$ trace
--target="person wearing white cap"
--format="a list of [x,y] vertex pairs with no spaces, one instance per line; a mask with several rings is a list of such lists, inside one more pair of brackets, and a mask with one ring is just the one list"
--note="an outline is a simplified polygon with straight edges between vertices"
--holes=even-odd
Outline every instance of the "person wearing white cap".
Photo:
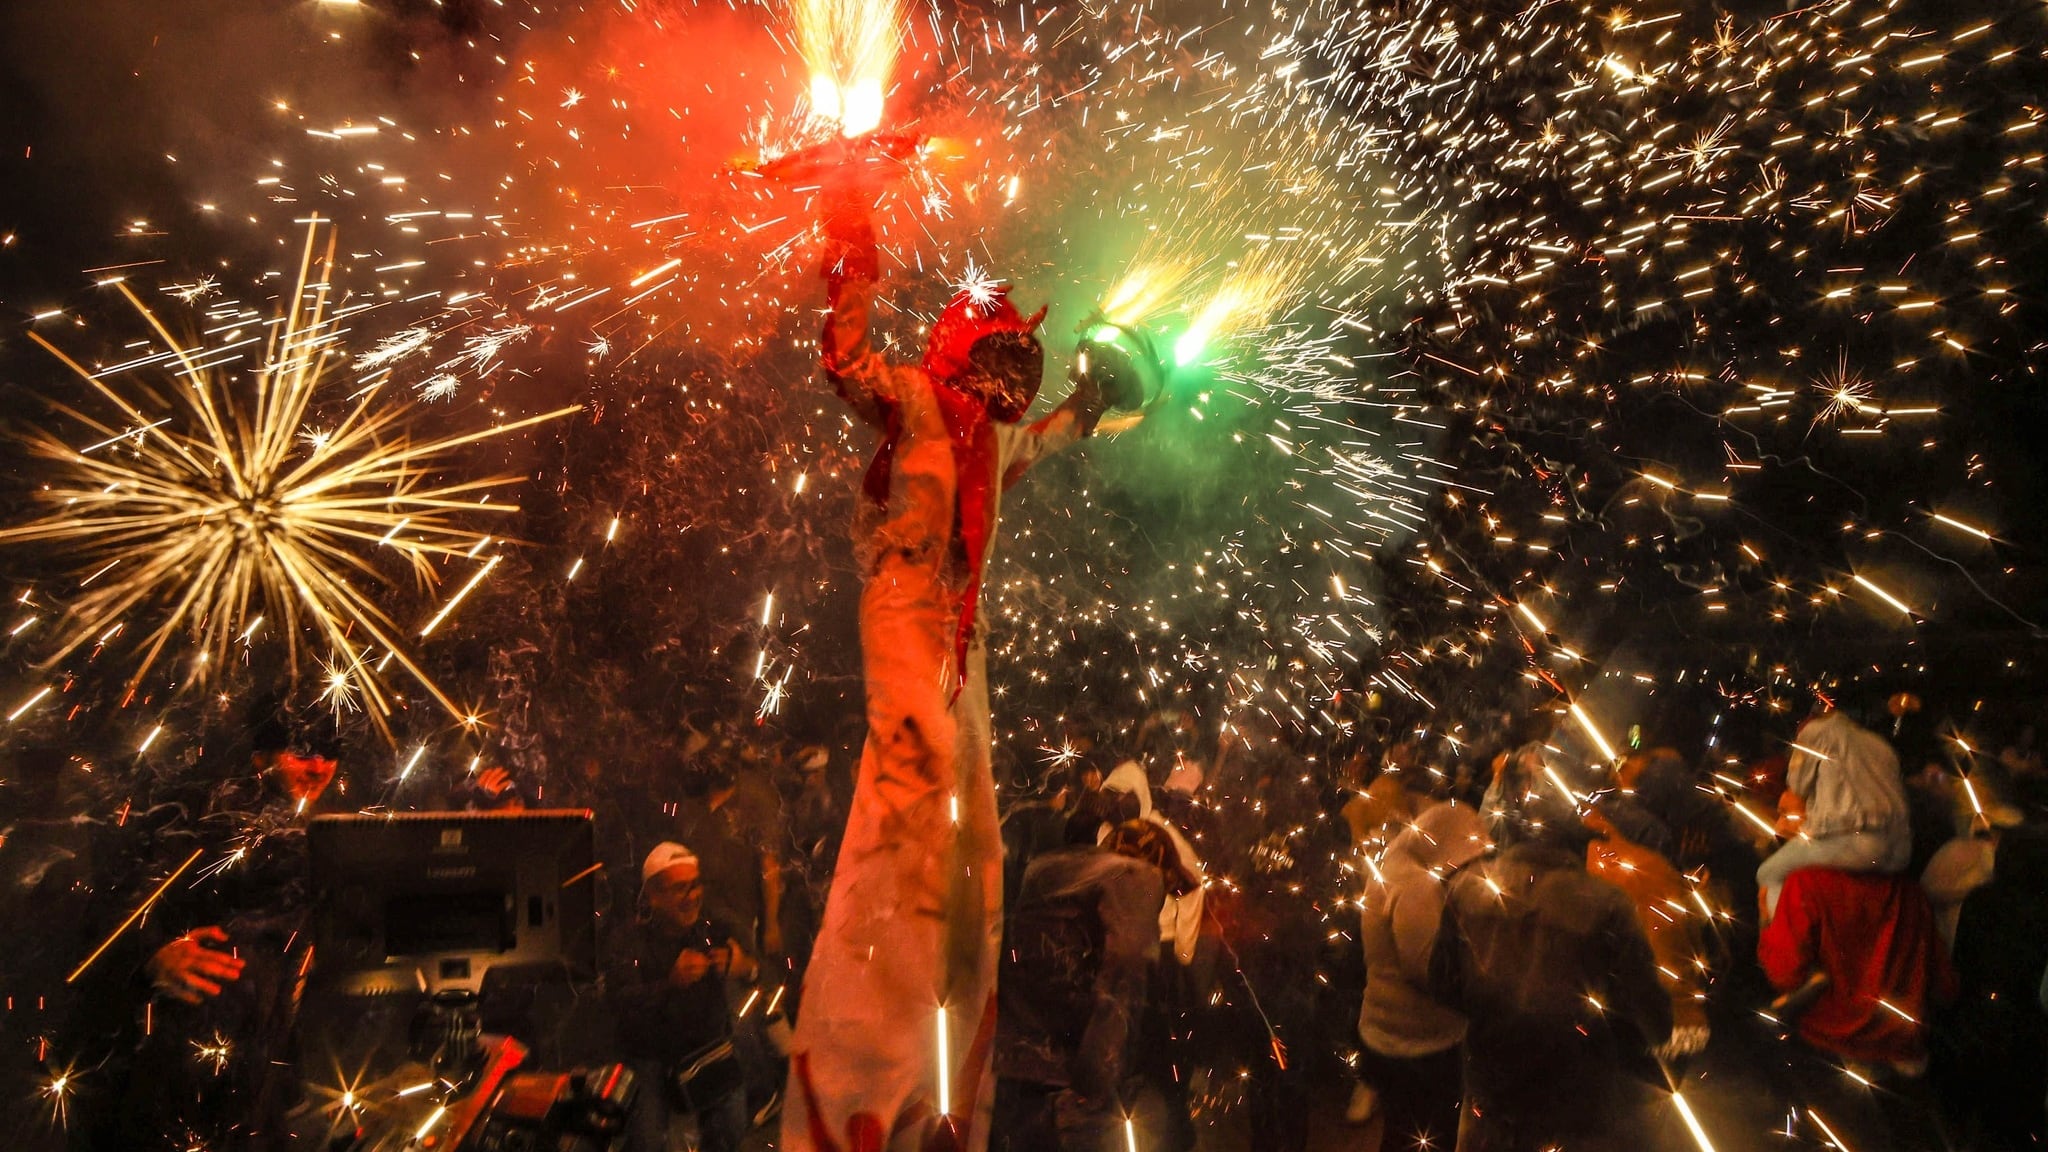
[[626,1132],[626,1152],[667,1152],[672,1114],[694,1113],[703,1152],[736,1152],[747,1129],[744,1082],[733,1044],[734,1020],[726,989],[727,977],[744,978],[754,965],[729,928],[705,916],[700,860],[688,847],[671,841],[657,844],[643,860],[637,956],[633,970],[614,993],[620,1049],[642,1084]]

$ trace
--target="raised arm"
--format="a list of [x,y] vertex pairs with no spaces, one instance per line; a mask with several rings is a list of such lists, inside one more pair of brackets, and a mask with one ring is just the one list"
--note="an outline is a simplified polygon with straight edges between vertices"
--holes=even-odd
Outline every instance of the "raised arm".
[[878,248],[868,204],[855,189],[825,192],[825,247],[821,276],[826,280],[829,312],[820,340],[821,361],[826,375],[839,394],[867,424],[877,427],[886,426],[888,409],[897,399],[891,366],[871,349],[868,336],[873,299],[879,274]]
[[1006,489],[1017,483],[1028,469],[1040,459],[1059,451],[1092,433],[1107,407],[1100,388],[1091,377],[1077,373],[1072,376],[1073,389],[1067,398],[1049,414],[1021,430],[1004,462],[1003,485]]

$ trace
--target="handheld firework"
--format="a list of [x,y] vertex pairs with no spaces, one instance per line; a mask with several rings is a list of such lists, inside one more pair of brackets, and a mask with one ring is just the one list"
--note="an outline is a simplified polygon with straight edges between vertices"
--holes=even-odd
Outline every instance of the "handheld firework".
[[1087,383],[1097,387],[1110,410],[1143,414],[1164,401],[1169,371],[1148,334],[1134,324],[1115,322],[1100,308],[1077,327],[1080,336],[1069,378],[1076,385]]
[[858,177],[878,165],[906,166],[917,156],[927,141],[922,134],[876,130],[853,137],[838,136],[769,158],[742,158],[733,163],[734,170],[785,183],[801,183]]

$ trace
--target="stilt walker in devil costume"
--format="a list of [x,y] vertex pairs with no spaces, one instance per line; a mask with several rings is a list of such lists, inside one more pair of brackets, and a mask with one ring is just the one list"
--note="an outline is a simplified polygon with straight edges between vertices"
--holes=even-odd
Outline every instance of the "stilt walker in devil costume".
[[825,269],[830,311],[821,342],[822,366],[841,397],[882,437],[865,482],[855,537],[865,579],[860,615],[868,730],[848,824],[801,1002],[780,1146],[792,1152],[983,1149],[993,1091],[990,1067],[1001,916],[1001,851],[990,761],[990,719],[978,606],[982,574],[996,536],[1001,495],[1038,459],[1091,433],[1107,405],[1092,378],[1078,372],[1072,396],[1042,420],[1020,425],[1039,388],[1045,353],[1035,334],[1045,312],[1023,317],[1001,287],[959,293],[933,325],[922,365],[890,363],[870,347],[867,327],[880,268],[868,202],[850,187],[828,195]]

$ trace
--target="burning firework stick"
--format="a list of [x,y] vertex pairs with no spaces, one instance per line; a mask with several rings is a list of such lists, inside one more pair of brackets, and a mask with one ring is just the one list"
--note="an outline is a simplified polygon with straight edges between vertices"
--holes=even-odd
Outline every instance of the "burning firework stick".
[[141,918],[176,880],[195,863],[203,851],[196,850],[156,887],[136,908],[66,979],[66,984],[73,983],[123,934]]
[[873,131],[854,137],[837,137],[791,151],[769,159],[737,160],[733,166],[735,170],[786,183],[817,181],[848,172],[855,167],[888,162],[903,165],[915,157],[926,143],[926,137],[912,133]]

